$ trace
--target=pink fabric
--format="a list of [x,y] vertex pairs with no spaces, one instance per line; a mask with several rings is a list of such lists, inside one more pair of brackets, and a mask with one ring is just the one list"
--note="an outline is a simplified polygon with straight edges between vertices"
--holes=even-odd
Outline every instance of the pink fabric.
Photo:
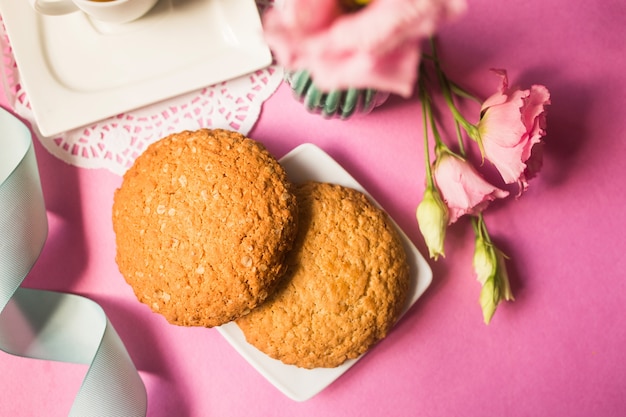
[[[465,416],[550,417],[622,417],[626,408],[626,360],[626,264],[624,169],[626,119],[621,116],[626,101],[625,9],[622,0],[496,2],[489,0],[470,0],[467,14],[440,35],[441,55],[450,77],[485,98],[493,93],[493,79],[485,75],[489,68],[507,66],[510,79],[521,85],[544,84],[552,94],[542,168],[522,198],[492,205],[484,214],[493,240],[510,258],[510,279],[515,301],[501,304],[489,326],[484,325],[478,300],[480,289],[472,270],[473,236],[464,218],[448,228],[446,257],[433,262],[434,284],[386,338],[334,384],[307,403],[295,403],[284,396],[247,364],[215,330],[173,327],[138,303],[115,267],[111,213],[112,195],[122,178],[104,170],[84,170],[65,164],[35,144],[50,222],[50,232],[44,251],[24,285],[30,287],[61,290],[86,295],[102,305],[126,346],[148,388],[148,417],[266,416],[423,417]],[[284,86],[264,106],[260,120],[251,133],[279,157],[302,142],[312,142],[322,147],[358,179],[388,211],[423,253],[428,254],[415,221],[415,209],[425,188],[420,102],[393,97],[370,115],[345,122],[322,120],[296,104],[288,87]],[[0,417],[66,416],[87,367],[19,358],[0,352]]]

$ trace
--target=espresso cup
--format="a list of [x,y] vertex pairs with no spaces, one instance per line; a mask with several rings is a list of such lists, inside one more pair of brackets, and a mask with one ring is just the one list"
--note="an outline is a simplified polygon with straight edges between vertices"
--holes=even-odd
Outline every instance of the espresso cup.
[[39,13],[47,15],[55,16],[68,14],[80,10],[95,19],[102,22],[119,24],[129,22],[137,19],[144,15],[156,4],[158,0],[29,0],[34,9]]

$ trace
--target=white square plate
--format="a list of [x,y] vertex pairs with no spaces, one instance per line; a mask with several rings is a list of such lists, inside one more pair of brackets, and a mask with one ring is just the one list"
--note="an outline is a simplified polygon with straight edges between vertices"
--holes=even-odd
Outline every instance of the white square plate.
[[44,16],[35,12],[27,0],[0,0],[0,10],[20,74],[21,81],[28,96],[39,131],[44,136],[51,136],[166,99],[246,74],[272,64],[271,54],[263,39],[259,13],[254,0],[160,0],[150,12],[138,20],[120,25],[111,25],[93,21],[81,11],[62,16]]
[[[284,394],[295,401],[305,401],[313,397],[329,385],[355,364],[358,359],[349,360],[337,368],[320,368],[309,370],[285,364],[266,355],[247,342],[243,333],[233,321],[217,328],[226,339],[251,365]],[[280,160],[287,173],[290,180],[295,183],[311,180],[338,184],[356,189],[371,197],[357,181],[324,151],[312,144],[304,144],[295,148]],[[411,284],[407,301],[402,316],[410,308],[425,291],[432,281],[432,271],[424,258],[407,236],[396,224],[406,250],[411,270]]]

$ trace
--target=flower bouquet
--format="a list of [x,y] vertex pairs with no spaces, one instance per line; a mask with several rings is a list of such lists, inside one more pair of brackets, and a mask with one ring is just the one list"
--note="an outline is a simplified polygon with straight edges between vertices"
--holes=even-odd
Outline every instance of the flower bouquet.
[[355,114],[366,114],[386,101],[390,92],[408,98],[412,95],[417,75],[416,69],[420,60],[420,44],[424,38],[433,35],[438,25],[460,14],[465,8],[464,0],[438,0],[430,1],[396,0],[287,0],[265,12],[263,19],[265,37],[278,63],[287,69],[287,82],[291,85],[295,95],[310,112],[319,113],[328,118],[333,117],[348,118]]
[[[519,199],[528,187],[528,182],[541,168],[541,145],[546,132],[546,106],[550,104],[550,93],[544,85],[534,85],[527,89],[510,87],[506,70],[492,70],[500,79],[499,89],[485,100],[480,100],[447,76],[439,57],[434,36],[441,25],[460,16],[466,9],[465,0],[286,0],[282,6],[268,10],[263,17],[265,35],[278,63],[288,70],[288,81],[297,97],[309,111],[332,117],[348,118],[357,113],[367,113],[381,103],[378,92],[397,94],[409,100],[417,87],[424,123],[425,191],[416,211],[417,222],[431,257],[436,260],[445,253],[444,245],[447,228],[463,216],[469,216],[475,234],[474,271],[482,287],[479,298],[485,324],[490,322],[500,302],[514,299],[506,268],[507,257],[495,244],[488,231],[483,213],[492,201],[511,197],[513,193],[505,188],[517,187],[514,197]],[[487,164],[493,166],[501,178],[501,186],[493,185],[480,171]],[[467,100],[477,103],[479,108],[473,118],[465,117],[458,103]],[[467,155],[468,146],[475,146],[480,154],[480,163],[473,163]],[[447,142],[441,132],[452,123],[457,140]],[[439,101],[445,103],[446,113],[433,109]],[[431,138],[435,158],[431,159]]]
[[[533,177],[541,166],[541,146],[546,126],[546,115],[545,108],[550,102],[550,94],[545,86],[535,85],[525,90],[510,87],[506,70],[491,70],[502,79],[498,91],[482,102],[448,79],[441,67],[435,43],[431,41],[431,54],[424,57],[433,63],[436,80],[435,91],[442,95],[455,125],[457,136],[457,146],[455,151],[442,139],[432,107],[433,99],[433,87],[423,63],[421,68],[419,86],[424,122],[424,146],[426,173],[426,187],[423,198],[416,211],[417,220],[431,257],[435,259],[444,254],[444,240],[447,227],[465,215],[472,216],[472,223],[475,235],[474,270],[482,288],[479,299],[485,323],[490,322],[500,301],[514,299],[511,289],[505,263],[506,255],[495,246],[488,232],[483,213],[491,201],[508,197],[510,193],[488,182],[466,156],[465,138],[469,138],[479,149],[482,162],[489,161],[497,170],[505,184],[517,184],[517,199],[528,189],[528,179]],[[455,101],[469,99],[481,103],[477,124],[470,123],[458,109]],[[431,162],[429,147],[429,132],[434,140],[435,160]]]

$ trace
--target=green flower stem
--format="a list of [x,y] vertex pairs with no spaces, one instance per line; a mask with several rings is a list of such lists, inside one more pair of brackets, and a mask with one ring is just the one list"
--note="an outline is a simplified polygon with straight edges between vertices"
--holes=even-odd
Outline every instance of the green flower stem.
[[428,132],[428,125],[429,123],[435,142],[435,147],[437,153],[444,150],[448,151],[447,147],[443,141],[436,125],[436,122],[432,110],[432,104],[431,99],[429,95],[424,81],[423,80],[427,77],[423,74],[420,78],[420,82],[419,84],[423,113],[425,128],[425,132]]
[[453,94],[459,97],[468,99],[474,101],[479,104],[482,104],[482,101],[470,93],[465,90],[457,84],[453,82],[448,80],[450,84],[450,88]]
[[477,215],[472,217],[472,223],[475,233],[477,237],[482,239],[491,246],[492,242],[488,232],[484,218],[482,212]]
[[438,63],[436,66],[440,80],[442,88],[442,92],[447,105],[453,115],[455,121],[461,125],[472,139],[476,141],[480,141],[480,135],[478,130],[476,126],[470,123],[460,112],[457,108],[454,102],[450,87],[444,74],[441,72]]
[[450,82],[441,68],[435,42],[431,37],[430,42],[432,50],[432,58],[442,91],[443,97],[455,120],[467,133],[471,139],[477,142],[482,152],[482,142],[480,139],[480,134],[477,127],[471,123],[463,116],[454,103],[453,91],[457,91],[459,96],[468,96],[473,98],[470,94]]
[[455,129],[459,148],[459,152],[465,159],[466,155],[464,144],[463,137],[464,136],[462,136],[460,124],[455,120]]
[[428,124],[428,120],[430,116],[430,99],[428,95],[424,81],[423,82],[424,76],[419,76],[419,93],[421,98],[424,130],[424,149],[425,163],[427,187],[432,189],[434,186],[434,182],[431,165],[429,146]]

